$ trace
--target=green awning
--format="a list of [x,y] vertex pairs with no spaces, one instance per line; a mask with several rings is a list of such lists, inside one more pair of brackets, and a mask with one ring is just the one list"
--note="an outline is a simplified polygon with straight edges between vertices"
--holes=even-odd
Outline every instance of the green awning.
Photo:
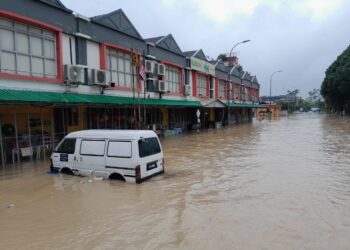
[[178,100],[156,99],[149,99],[126,97],[122,97],[102,95],[93,95],[73,93],[46,92],[40,91],[18,90],[8,89],[0,89],[0,102],[5,103],[39,103],[62,104],[135,104],[139,104],[165,106],[186,106],[199,107],[201,102],[195,101]]
[[260,104],[256,104],[240,103],[230,103],[230,107],[245,108],[264,108],[265,106]]

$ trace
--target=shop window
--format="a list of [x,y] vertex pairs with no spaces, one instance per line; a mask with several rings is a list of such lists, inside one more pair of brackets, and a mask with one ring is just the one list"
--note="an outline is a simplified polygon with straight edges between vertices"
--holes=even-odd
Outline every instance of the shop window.
[[66,119],[68,127],[69,126],[78,126],[79,121],[78,120],[78,109],[74,107],[75,108],[64,108],[65,119]]
[[56,44],[56,34],[53,32],[31,26],[0,17],[0,56],[1,72],[5,73],[23,75],[38,77],[55,78],[57,77],[57,67]]
[[181,76],[180,71],[178,68],[169,66],[166,66],[165,77],[165,81],[167,82],[169,89],[170,92],[173,93],[179,93],[180,91],[180,82]]
[[[131,57],[130,53],[121,52],[117,50],[109,48],[107,50],[107,78],[108,82],[112,82],[115,83],[115,86],[133,88],[132,73]],[[137,82],[136,71],[136,67],[134,67],[134,83],[136,87]]]
[[197,74],[197,95],[200,96],[207,96],[207,77],[203,75],[199,74]]

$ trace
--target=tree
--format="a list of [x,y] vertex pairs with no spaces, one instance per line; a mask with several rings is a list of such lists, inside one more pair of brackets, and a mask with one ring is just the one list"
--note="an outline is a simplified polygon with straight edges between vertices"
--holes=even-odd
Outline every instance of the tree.
[[225,54],[219,54],[217,58],[217,60],[227,61],[228,59],[227,55]]
[[288,112],[293,112],[298,109],[299,109],[299,98],[296,96],[298,95],[300,91],[299,89],[294,89],[296,90],[287,90],[287,99],[282,106],[283,107],[287,107]]
[[326,71],[326,75],[321,87],[321,93],[325,100],[326,108],[331,112],[335,112],[339,113],[344,111],[350,115],[350,45],[342,54],[338,56],[336,60],[332,63]]
[[309,96],[304,100],[302,101],[301,106],[304,110],[309,110],[312,108],[316,107],[322,109],[324,108],[324,101],[320,93],[320,89],[314,89],[308,92]]

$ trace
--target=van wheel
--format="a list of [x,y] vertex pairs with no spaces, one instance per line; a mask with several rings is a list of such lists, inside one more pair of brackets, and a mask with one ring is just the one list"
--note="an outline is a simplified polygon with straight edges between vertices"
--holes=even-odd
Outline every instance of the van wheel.
[[114,180],[120,180],[125,182],[125,181],[124,177],[120,174],[116,173],[114,173],[110,175],[109,178],[109,179]]
[[63,168],[61,171],[62,174],[73,175],[74,175],[72,171],[68,168]]

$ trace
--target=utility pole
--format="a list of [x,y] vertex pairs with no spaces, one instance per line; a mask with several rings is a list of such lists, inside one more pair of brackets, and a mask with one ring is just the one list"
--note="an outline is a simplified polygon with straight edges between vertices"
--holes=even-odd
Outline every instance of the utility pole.
[[[230,99],[231,93],[230,95],[231,89],[231,72],[234,67],[234,65],[233,65],[229,68],[228,75],[228,87],[227,92],[228,90],[227,99],[228,99],[227,102],[228,102],[227,105],[227,125],[229,128],[230,124]],[[244,40],[234,45],[231,50],[229,56],[230,59],[232,55],[233,49],[236,47],[240,44],[250,42],[250,40]]]

